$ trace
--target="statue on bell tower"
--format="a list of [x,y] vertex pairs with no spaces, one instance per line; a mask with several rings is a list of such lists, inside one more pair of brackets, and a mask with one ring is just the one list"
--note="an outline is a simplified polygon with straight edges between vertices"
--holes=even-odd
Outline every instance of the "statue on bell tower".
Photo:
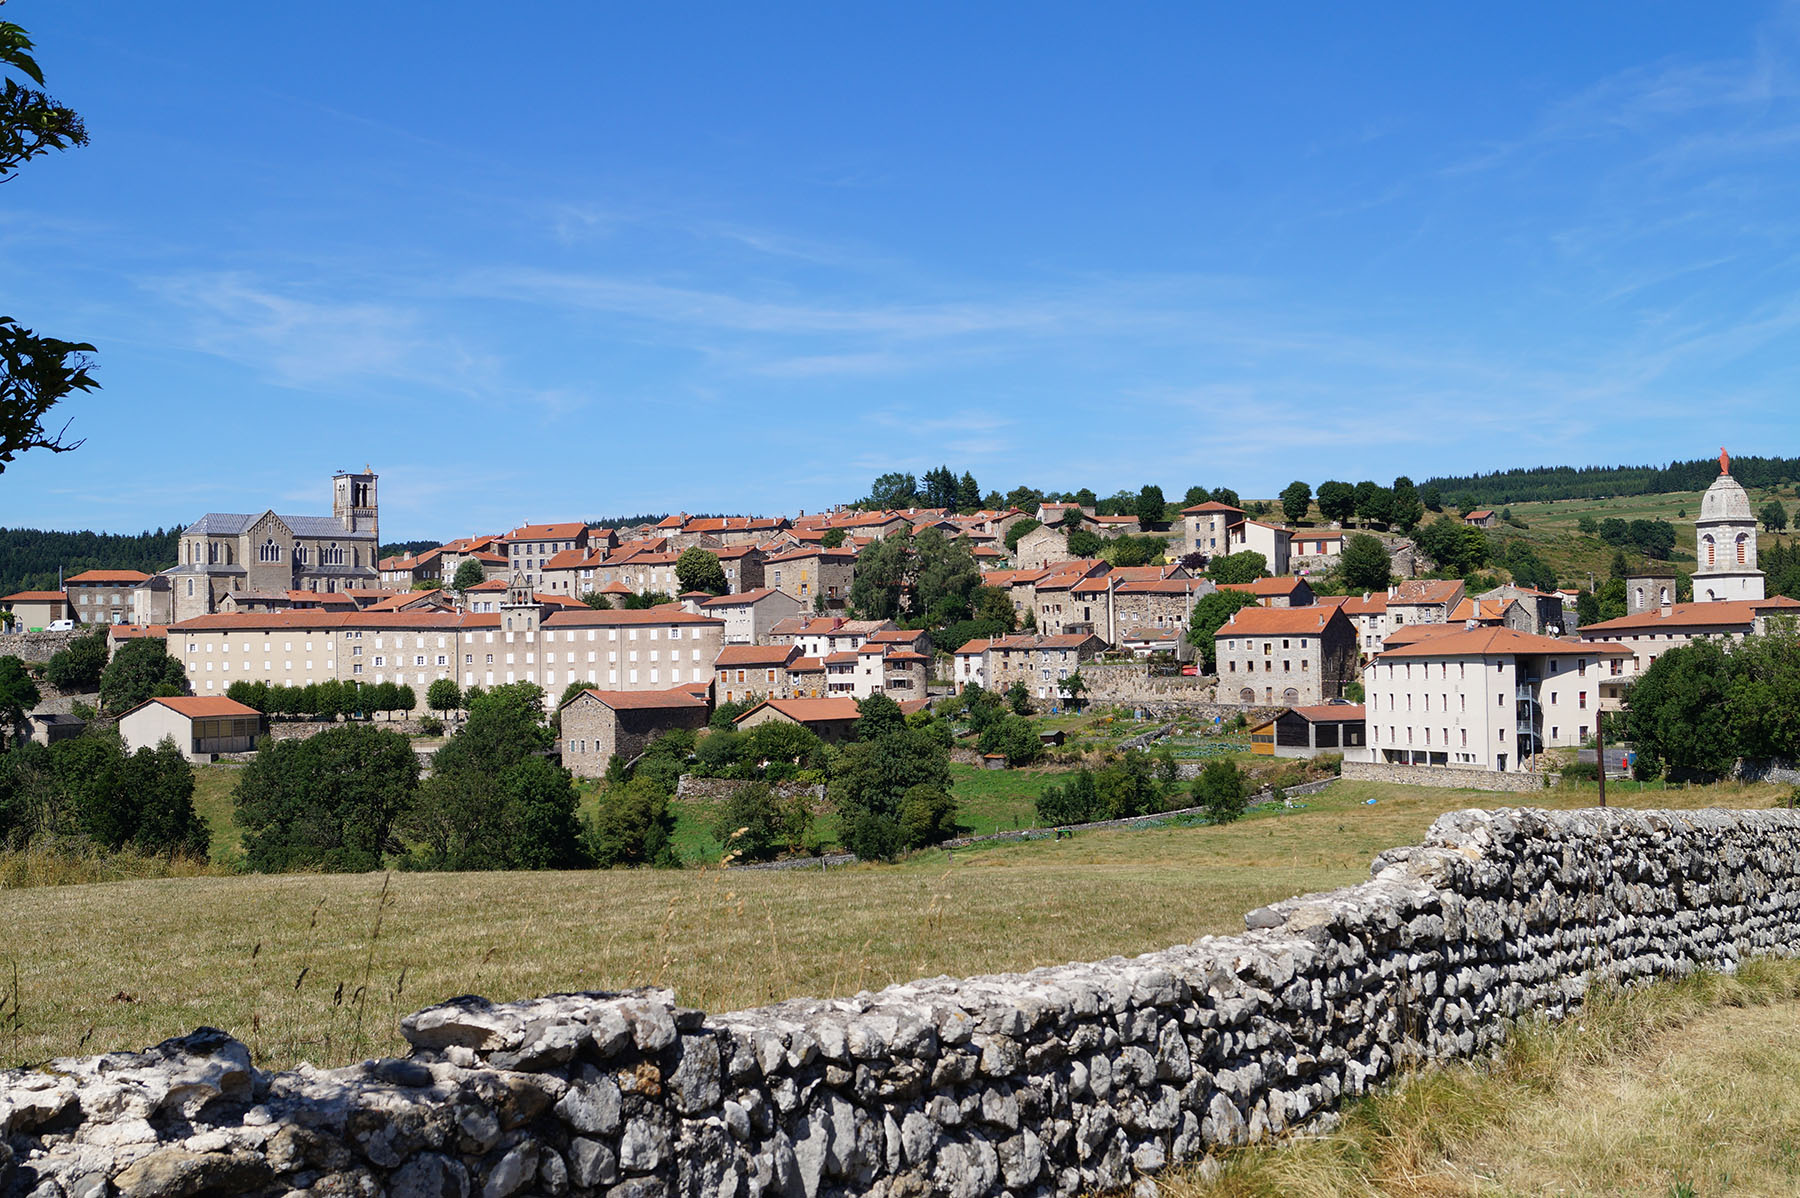
[[1724,447],[1722,446],[1719,458],[1722,476],[1730,474],[1729,463],[1729,456]]

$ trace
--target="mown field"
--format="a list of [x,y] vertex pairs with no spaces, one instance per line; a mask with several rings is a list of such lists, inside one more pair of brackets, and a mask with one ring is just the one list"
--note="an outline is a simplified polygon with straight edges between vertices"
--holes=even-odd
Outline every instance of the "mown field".
[[[1378,850],[1417,841],[1437,813],[1501,799],[1501,795],[1342,782],[1297,810],[1260,812],[1233,826],[1088,833],[1069,839],[925,853],[898,865],[784,872],[647,871],[487,874],[312,875],[201,877],[0,891],[0,913],[13,928],[0,975],[9,1021],[0,1031],[0,1063],[35,1061],[62,1054],[140,1047],[204,1024],[225,1028],[245,1039],[265,1064],[336,1063],[401,1049],[394,1030],[399,1014],[463,992],[508,999],[562,990],[666,984],[687,1004],[720,1011],[802,994],[844,994],[921,976],[1002,971],[1158,949],[1204,934],[1239,931],[1243,912],[1273,900],[1360,881]],[[1615,802],[1641,806],[1767,806],[1786,797],[1786,788],[1731,786],[1615,793]],[[1590,788],[1547,791],[1534,801],[1557,808],[1592,804]]]

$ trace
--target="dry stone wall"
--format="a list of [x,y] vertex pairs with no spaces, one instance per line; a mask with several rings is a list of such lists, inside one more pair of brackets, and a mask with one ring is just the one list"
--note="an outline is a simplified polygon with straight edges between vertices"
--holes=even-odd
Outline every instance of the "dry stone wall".
[[1792,954],[1800,934],[1800,812],[1515,811],[1456,812],[1438,819],[1422,845],[1383,853],[1366,884],[1252,911],[1243,936],[1211,937],[1148,955],[986,977],[928,979],[839,1000],[799,1000],[717,1016],[680,1008],[666,991],[562,995],[502,1005],[468,997],[425,1009],[403,1021],[412,1055],[343,1069],[261,1073],[238,1041],[208,1029],[144,1052],[64,1061],[0,1076],[1,1192],[38,1198],[208,1194],[452,1196],[605,1195],[609,1197],[1066,1194],[1125,1185],[1212,1150],[1323,1125],[1342,1101],[1381,1083],[1407,1062],[1483,1054],[1504,1036],[1507,1019],[1533,1011],[1565,1013],[1595,977],[1630,981],[1732,967],[1751,954]]

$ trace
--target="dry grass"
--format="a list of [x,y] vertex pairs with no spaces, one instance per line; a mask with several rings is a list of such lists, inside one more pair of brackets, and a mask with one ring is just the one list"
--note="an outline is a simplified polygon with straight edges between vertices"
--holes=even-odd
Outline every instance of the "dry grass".
[[1428,1071],[1350,1107],[1341,1128],[1329,1136],[1227,1154],[1217,1177],[1205,1181],[1192,1171],[1161,1180],[1169,1198],[1322,1198],[1342,1195],[1429,1198],[1538,1194],[1649,1195],[1785,1195],[1800,1192],[1800,1082],[1796,1079],[1800,1056],[1800,962],[1750,962],[1734,977],[1710,974],[1632,991],[1606,990],[1593,994],[1579,1018],[1559,1026],[1521,1026],[1497,1060]]
[[[207,1023],[250,1041],[264,1064],[335,1063],[401,1048],[393,1030],[398,1014],[454,995],[474,992],[503,1000],[562,990],[667,984],[688,1004],[720,1011],[802,994],[844,994],[921,976],[999,971],[1153,950],[1209,933],[1240,931],[1244,911],[1277,899],[1364,880],[1371,856],[1389,846],[1416,842],[1437,813],[1504,798],[1471,792],[1342,783],[1301,811],[1264,814],[1229,827],[1091,833],[1070,839],[925,855],[902,865],[813,872],[628,871],[533,874],[395,874],[383,907],[383,878],[371,875],[198,877],[0,892],[0,917],[17,930],[0,956],[0,987],[17,962],[21,1010],[15,1035],[0,1031],[0,1058],[11,1064],[81,1051],[132,1049]],[[1643,806],[1769,806],[1785,788],[1732,786],[1632,796]],[[1591,802],[1591,793],[1558,789],[1532,801],[1561,808]]]

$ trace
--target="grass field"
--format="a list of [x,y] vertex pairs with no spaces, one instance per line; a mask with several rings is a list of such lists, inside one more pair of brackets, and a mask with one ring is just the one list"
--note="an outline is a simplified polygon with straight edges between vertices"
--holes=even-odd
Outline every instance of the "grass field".
[[[1441,811],[1496,803],[1499,795],[1342,782],[1296,811],[1261,812],[1233,826],[1087,833],[1071,839],[922,854],[897,866],[787,872],[629,871],[529,874],[259,875],[173,879],[0,891],[0,913],[18,930],[5,951],[0,991],[11,991],[10,964],[18,964],[19,1026],[0,1033],[0,1064],[143,1046],[203,1024],[226,1028],[250,1043],[264,1064],[336,1063],[400,1049],[394,1025],[401,1013],[464,992],[506,1000],[560,990],[668,984],[686,1004],[719,1011],[801,994],[843,994],[922,976],[1000,971],[1153,950],[1203,934],[1241,931],[1243,912],[1276,899],[1364,880],[1370,859],[1383,848],[1416,842]],[[1786,788],[1729,786],[1618,796],[1640,806],[1766,806],[1786,796]],[[1546,791],[1535,803],[1566,808],[1593,802],[1591,788]]]

